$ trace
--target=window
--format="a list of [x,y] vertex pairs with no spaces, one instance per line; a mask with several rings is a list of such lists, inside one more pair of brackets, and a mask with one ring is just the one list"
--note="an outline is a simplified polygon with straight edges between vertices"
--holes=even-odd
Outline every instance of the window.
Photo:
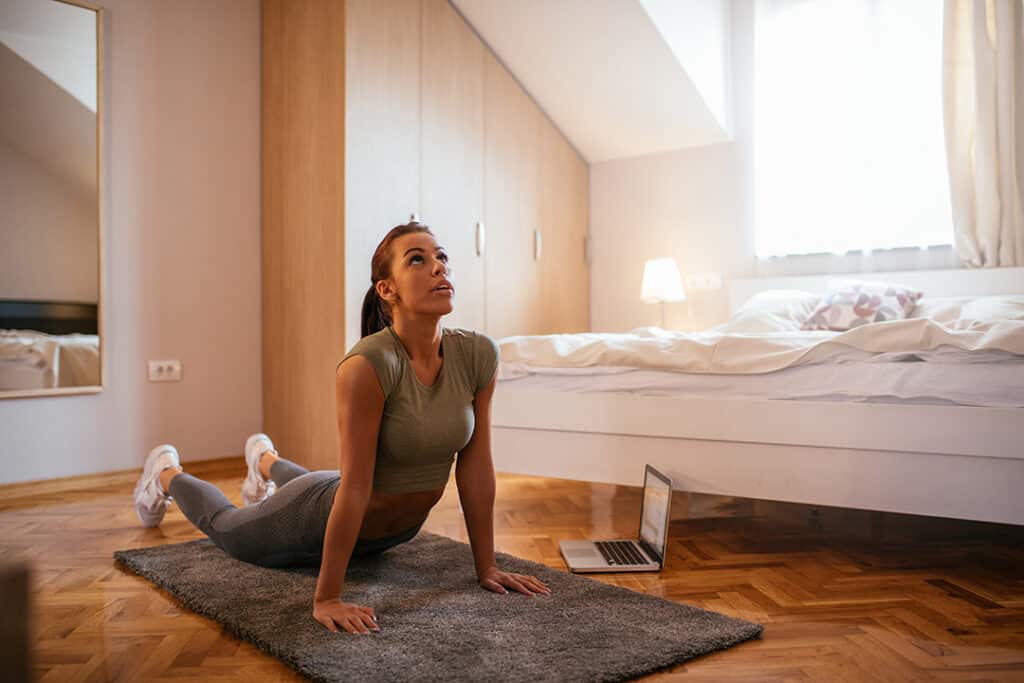
[[931,0],[759,0],[755,17],[754,128],[756,252],[759,258],[792,254],[826,253],[951,244],[953,235],[942,121],[942,2]]

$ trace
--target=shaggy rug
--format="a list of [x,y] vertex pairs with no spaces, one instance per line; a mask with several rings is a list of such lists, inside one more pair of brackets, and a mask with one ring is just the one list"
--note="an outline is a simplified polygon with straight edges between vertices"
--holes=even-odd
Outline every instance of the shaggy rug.
[[499,552],[496,556],[500,569],[534,575],[550,587],[551,595],[499,594],[478,586],[470,546],[423,530],[414,539],[375,556],[353,558],[347,571],[343,599],[375,609],[381,630],[364,635],[331,632],[311,617],[317,568],[268,569],[234,559],[206,539],[147,548],[115,551],[115,560],[169,592],[191,610],[220,623],[228,630],[316,681],[623,681],[761,636],[762,625],[610,585]]

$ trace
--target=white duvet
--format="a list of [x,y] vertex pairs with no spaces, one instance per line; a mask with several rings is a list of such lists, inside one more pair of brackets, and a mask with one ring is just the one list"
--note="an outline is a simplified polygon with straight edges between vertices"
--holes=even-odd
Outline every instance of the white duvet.
[[509,336],[499,339],[502,379],[517,376],[528,366],[565,367],[616,366],[711,374],[754,374],[771,372],[799,365],[853,361],[885,362],[915,360],[934,362],[988,362],[1024,358],[1024,320],[979,321],[958,319],[944,324],[928,318],[914,318],[863,325],[844,332],[787,330],[766,331],[763,322],[741,317],[713,329],[694,333],[669,331],[656,327],[640,327],[625,333],[589,333]]
[[[99,336],[86,334],[52,335],[30,330],[0,330],[0,390],[25,387],[5,384],[8,374],[27,378],[34,382],[32,388],[44,388],[100,385],[99,358]],[[31,375],[22,371],[31,368],[38,371]]]

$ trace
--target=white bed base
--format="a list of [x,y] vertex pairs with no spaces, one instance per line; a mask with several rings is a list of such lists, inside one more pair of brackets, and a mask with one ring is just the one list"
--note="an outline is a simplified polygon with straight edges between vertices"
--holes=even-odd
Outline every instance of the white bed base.
[[[960,406],[656,397],[614,393],[586,393],[522,389],[512,381],[498,383],[492,410],[492,450],[497,471],[640,486],[645,462],[670,475],[677,490],[1024,525],[1024,410]],[[864,276],[922,287],[929,297],[1024,293],[1024,267],[983,270],[916,271],[905,273],[878,273]],[[754,293],[768,289],[805,289],[821,292],[829,276],[733,281],[731,303],[734,310]]]

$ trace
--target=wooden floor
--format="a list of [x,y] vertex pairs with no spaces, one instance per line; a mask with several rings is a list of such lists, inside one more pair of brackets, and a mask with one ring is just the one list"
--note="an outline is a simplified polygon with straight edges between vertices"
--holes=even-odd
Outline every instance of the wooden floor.
[[[697,659],[646,679],[662,681],[791,680],[854,681],[950,680],[965,681],[1024,680],[1024,528],[676,493],[666,569],[659,574],[592,575],[599,580],[766,624],[763,638]],[[138,471],[0,487],[0,537],[4,556],[29,559],[32,567],[32,660],[40,681],[179,680],[192,677],[208,681],[284,681],[303,680],[284,664],[224,632],[219,625],[189,611],[147,581],[113,565],[113,550],[192,540],[202,536],[173,506],[159,529],[141,528],[133,510],[132,492]],[[499,474],[496,513],[496,549],[564,570],[556,545],[559,539],[634,535],[640,502],[639,488]],[[240,457],[185,466],[190,473],[216,483],[239,505],[244,463]],[[424,529],[467,541],[453,481]]]

